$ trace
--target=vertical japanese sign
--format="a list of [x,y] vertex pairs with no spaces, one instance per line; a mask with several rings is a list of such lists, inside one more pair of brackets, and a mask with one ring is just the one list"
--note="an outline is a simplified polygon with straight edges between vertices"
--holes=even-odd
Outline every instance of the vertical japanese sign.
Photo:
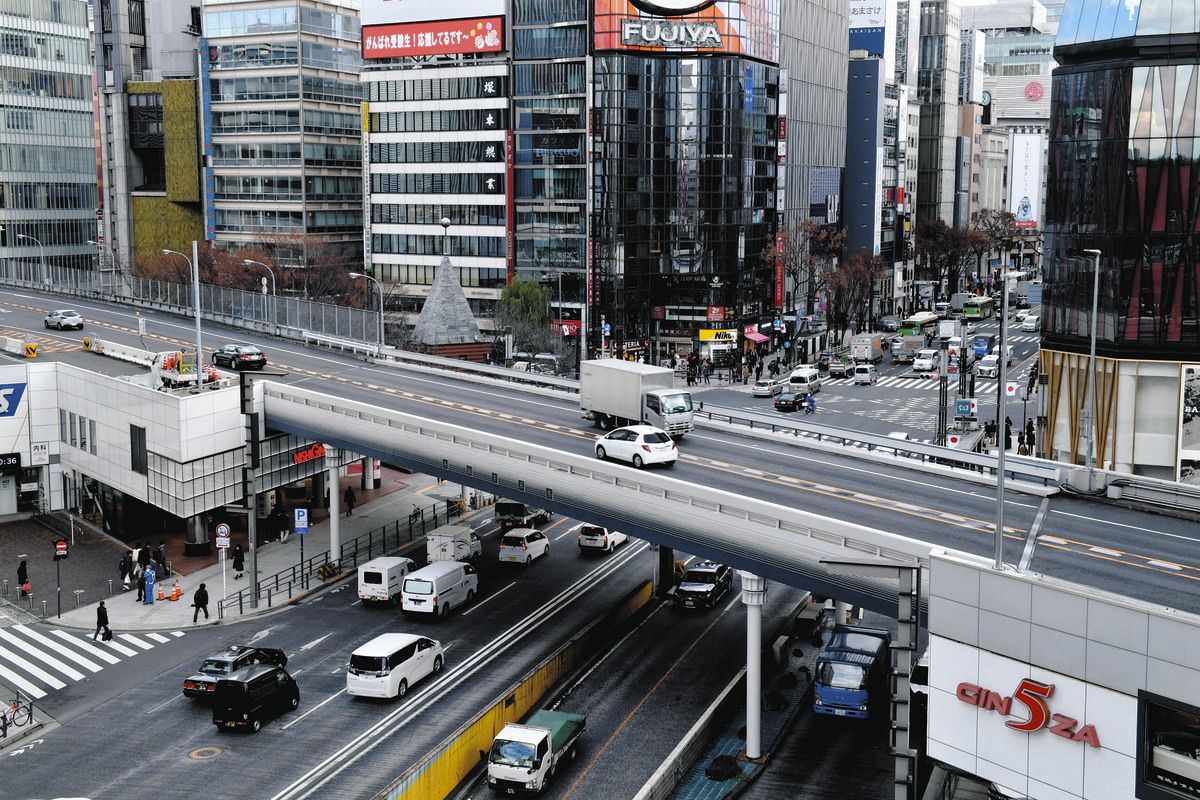
[[202,155],[204,160],[203,173],[205,202],[204,207],[205,239],[211,241],[215,239],[215,179],[213,171],[213,153],[212,130],[213,125],[210,74],[210,61],[212,57],[206,36],[198,39],[197,49],[201,114]]
[[505,134],[506,205],[506,252],[508,275],[508,283],[511,284],[515,273],[515,252],[514,193],[514,138],[512,130],[508,130]]

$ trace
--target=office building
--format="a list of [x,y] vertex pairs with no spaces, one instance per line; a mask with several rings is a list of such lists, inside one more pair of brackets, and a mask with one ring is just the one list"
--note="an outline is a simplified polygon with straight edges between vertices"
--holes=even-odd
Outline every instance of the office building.
[[96,238],[97,180],[93,106],[92,68],[88,27],[88,5],[82,0],[2,0],[0,6],[0,103],[5,107],[0,117],[0,254],[0,268],[30,280],[47,280],[54,268],[91,269],[95,247],[87,242]]
[[[1040,370],[1048,376],[1044,432],[1038,441],[1049,457],[1079,465],[1090,460],[1100,468],[1200,484],[1200,285],[1197,275],[1197,199],[1200,195],[1200,133],[1195,124],[1200,78],[1200,33],[1191,2],[1152,2],[1117,11],[1101,0],[1085,0],[1066,6],[1058,31],[1051,114],[1046,213],[1046,259]],[[1094,329],[1097,360],[1092,365],[1088,352]],[[1094,375],[1095,393],[1085,389]]]
[[955,209],[959,118],[958,101],[960,58],[960,20],[958,0],[922,0],[920,8],[920,40],[916,91],[920,109],[920,122],[916,211],[917,222],[938,219],[951,226],[955,221]]

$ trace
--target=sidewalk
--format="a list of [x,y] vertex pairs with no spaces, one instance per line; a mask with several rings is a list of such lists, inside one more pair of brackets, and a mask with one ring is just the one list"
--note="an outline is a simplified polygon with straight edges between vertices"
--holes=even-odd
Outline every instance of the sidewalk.
[[[192,596],[202,582],[209,593],[209,624],[217,624],[218,603],[222,596],[222,569],[218,562],[186,574],[177,574],[184,596],[178,601],[163,600],[147,605],[136,601],[136,589],[118,592],[106,601],[111,628],[116,631],[180,629],[192,626]],[[393,491],[370,499],[365,491],[358,494],[371,500],[355,506],[353,517],[345,517],[344,508],[339,521],[340,540],[343,544],[357,537],[399,520],[406,522],[414,506],[427,507],[439,501],[424,493],[438,485],[436,479],[427,476],[399,474],[398,479],[401,485]],[[296,565],[300,560],[300,537],[292,535],[286,543],[272,542],[259,547],[257,551],[259,580]],[[322,513],[323,518],[312,525],[304,543],[305,558],[315,556],[329,549],[330,523],[326,514]],[[61,620],[49,619],[65,626],[93,630],[96,617],[96,601],[64,615]],[[226,558],[226,585],[231,596],[249,585],[249,575],[240,580],[234,580],[231,564]],[[358,492],[358,477],[343,478],[341,489],[353,484]],[[160,583],[168,596],[175,581],[174,577]],[[226,620],[235,621],[245,617],[236,614]],[[311,586],[319,586],[319,581],[314,575]],[[265,599],[260,605],[260,610],[265,610]],[[205,624],[202,613],[200,623]]]
[[[44,600],[48,616],[53,617],[57,611],[56,566],[53,558],[54,542],[60,538],[59,534],[31,519],[0,523],[0,564],[4,565],[0,579],[8,581],[7,594],[0,603],[0,623],[7,624],[9,619],[25,623],[41,618]],[[94,603],[107,597],[109,589],[108,578],[117,576],[119,562],[126,548],[111,538],[77,526],[68,558],[57,565],[61,575],[63,616],[75,608],[75,590],[82,590],[79,603]],[[32,612],[28,597],[20,601],[15,577],[20,560],[27,561],[33,599]],[[114,583],[119,591],[119,580]]]

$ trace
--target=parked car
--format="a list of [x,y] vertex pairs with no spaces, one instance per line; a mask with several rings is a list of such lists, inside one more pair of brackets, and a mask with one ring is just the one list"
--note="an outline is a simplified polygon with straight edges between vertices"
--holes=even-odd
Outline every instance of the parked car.
[[580,527],[577,537],[578,545],[581,551],[590,550],[600,550],[610,553],[628,540],[628,536],[620,532],[597,526],[584,524]]
[[932,349],[923,349],[917,353],[913,363],[913,371],[924,372],[935,371],[940,367],[941,361],[940,351]]
[[549,555],[549,540],[541,530],[527,528],[518,528],[509,531],[502,536],[498,557],[501,562],[530,564],[534,559]]
[[53,310],[44,317],[44,328],[55,328],[61,331],[70,328],[82,330],[84,326],[84,321],[82,316],[77,311],[71,310]]
[[297,708],[299,703],[298,685],[282,666],[271,664],[258,664],[245,667],[218,681],[213,704],[212,721],[220,730],[235,729],[248,729],[256,733],[265,721]]
[[616,429],[598,438],[595,444],[595,453],[598,458],[603,459],[611,458],[629,462],[638,469],[651,464],[662,464],[668,467],[674,466],[678,453],[676,444],[665,431],[648,425],[635,425]]
[[259,664],[272,664],[282,667],[287,665],[287,655],[281,650],[240,645],[232,645],[226,649],[205,658],[197,673],[186,678],[183,683],[183,695],[195,698],[210,698],[214,696],[219,680],[247,667]]
[[772,397],[781,393],[787,379],[771,378],[767,379],[757,380],[752,387],[752,395],[756,397]]
[[1022,321],[1021,330],[1024,332],[1038,332],[1040,329],[1040,317],[1036,315],[1030,314]]
[[774,405],[775,410],[782,412],[794,412],[799,410],[802,402],[802,395],[795,392],[785,392],[775,398]]
[[422,636],[404,633],[384,633],[358,648],[351,654],[347,670],[346,687],[348,695],[389,699],[403,698],[411,687],[427,676],[440,673],[444,665],[444,648],[438,641]]
[[674,601],[677,606],[688,609],[701,608],[712,608],[728,593],[732,590],[733,572],[729,566],[708,561],[695,564],[688,568],[674,594]]
[[213,352],[211,362],[214,366],[226,366],[231,369],[262,369],[267,364],[267,357],[257,346],[245,344],[227,344]]
[[854,385],[874,385],[877,380],[878,373],[873,364],[859,364],[854,367],[853,376]]
[[830,378],[844,378],[849,376],[853,367],[853,362],[848,359],[838,358],[830,362],[828,370],[828,374]]

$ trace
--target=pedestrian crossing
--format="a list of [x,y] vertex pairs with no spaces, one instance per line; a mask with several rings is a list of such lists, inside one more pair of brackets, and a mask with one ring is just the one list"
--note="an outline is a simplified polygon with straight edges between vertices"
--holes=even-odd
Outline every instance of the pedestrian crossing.
[[89,635],[56,629],[38,630],[26,624],[0,628],[0,682],[28,697],[38,699],[99,672],[106,667],[120,664],[123,659],[134,657],[185,635],[183,631],[172,631],[165,635],[157,633],[117,634],[109,641],[92,640]]
[[[940,383],[935,373],[927,373],[928,377],[924,376],[919,377],[911,375],[897,376],[891,376],[878,379],[875,385],[879,387],[886,387],[936,391]],[[993,394],[997,391],[998,381],[994,380],[981,380],[977,378],[975,384],[976,395],[985,396],[989,393]],[[848,386],[854,383],[853,378],[837,378],[824,380],[822,385],[837,386]],[[957,386],[959,380],[958,375],[949,375],[949,384],[952,388]],[[1014,373],[1010,380],[1018,380],[1018,375]]]

